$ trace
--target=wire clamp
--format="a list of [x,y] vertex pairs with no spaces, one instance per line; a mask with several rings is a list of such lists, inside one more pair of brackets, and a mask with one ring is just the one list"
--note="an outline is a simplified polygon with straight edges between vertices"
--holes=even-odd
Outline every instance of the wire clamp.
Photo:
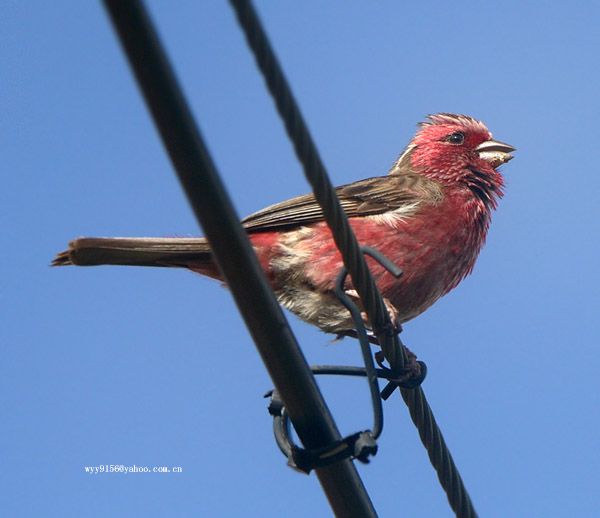
[[270,397],[269,412],[274,418],[274,432],[277,443],[280,449],[288,459],[288,465],[297,471],[309,474],[313,469],[327,466],[345,459],[355,459],[367,464],[371,457],[377,453],[377,444],[372,432],[368,430],[355,433],[321,448],[311,449],[305,449],[298,446],[294,443],[290,435],[290,420],[282,401],[275,389],[267,393],[264,397]]

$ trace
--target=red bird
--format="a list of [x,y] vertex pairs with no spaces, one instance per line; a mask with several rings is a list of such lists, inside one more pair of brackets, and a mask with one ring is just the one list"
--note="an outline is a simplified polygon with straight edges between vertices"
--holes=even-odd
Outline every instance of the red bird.
[[[492,212],[503,193],[503,179],[497,168],[512,158],[513,146],[494,140],[484,124],[468,116],[442,113],[429,116],[386,176],[365,179],[336,188],[337,194],[360,244],[379,250],[404,271],[403,277],[396,279],[375,261],[368,259],[372,273],[391,313],[401,323],[416,317],[453,288],[472,271],[477,256],[485,240]],[[301,318],[326,332],[343,333],[354,328],[349,312],[340,303],[333,292],[336,276],[344,265],[313,194],[307,194],[266,208],[244,219],[243,225],[280,303]],[[106,264],[183,267],[216,279],[221,278],[206,238],[79,238],[69,244],[69,249],[55,257],[54,265],[95,265]],[[349,284],[347,293],[357,296]]]

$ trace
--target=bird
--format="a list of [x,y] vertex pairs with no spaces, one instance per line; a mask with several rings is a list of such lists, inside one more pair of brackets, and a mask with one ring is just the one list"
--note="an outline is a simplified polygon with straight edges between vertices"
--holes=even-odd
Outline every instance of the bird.
[[[486,239],[492,214],[503,194],[504,180],[499,167],[513,158],[514,147],[495,139],[484,123],[470,116],[450,113],[437,113],[427,117],[386,175],[368,178],[337,187],[336,193],[359,243],[377,250],[402,269],[403,275],[397,278],[376,261],[367,257],[367,262],[391,316],[399,326],[421,314],[472,272],[477,257]],[[267,207],[243,219],[242,224],[279,303],[303,320],[326,332],[342,336],[354,330],[356,325],[334,292],[336,279],[344,263],[313,194],[306,194]],[[217,280],[223,280],[206,237],[82,237],[69,242],[68,249],[55,256],[52,266],[130,265],[185,268]],[[360,303],[351,282],[347,280],[343,289]]]

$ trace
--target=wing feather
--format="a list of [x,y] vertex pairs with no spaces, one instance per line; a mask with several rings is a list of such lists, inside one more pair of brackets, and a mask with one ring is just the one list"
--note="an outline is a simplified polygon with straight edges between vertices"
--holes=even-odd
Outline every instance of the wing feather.
[[[381,177],[374,177],[337,187],[336,192],[342,206],[348,217],[377,215],[394,211],[400,211],[404,208],[408,208],[415,213],[421,203],[436,203],[442,196],[439,185],[421,175],[404,173],[396,175],[392,174]],[[312,194],[305,194],[265,208],[245,218],[242,222],[246,230],[259,231],[289,228],[306,225],[323,220],[323,212]]]

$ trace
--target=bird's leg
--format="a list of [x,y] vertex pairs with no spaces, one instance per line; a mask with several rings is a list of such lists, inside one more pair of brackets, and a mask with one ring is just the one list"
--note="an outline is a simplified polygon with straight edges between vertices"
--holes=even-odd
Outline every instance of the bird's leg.
[[[383,301],[392,325],[395,330],[400,331],[401,329],[400,323],[398,322],[399,312],[391,302],[387,298],[383,297]],[[353,289],[349,290],[345,290],[345,294],[350,297],[354,299],[358,302],[358,305],[360,305],[360,298],[356,290]],[[361,316],[365,325],[369,329],[373,329],[368,319],[367,313],[365,311],[361,311]]]
[[[400,346],[404,348],[406,360],[404,367],[399,374],[397,380],[399,382],[420,378],[421,374],[421,366],[417,360],[417,356],[403,344]],[[384,296],[383,300],[391,322],[395,332],[399,333],[402,329],[400,322],[398,321],[399,313],[393,304]],[[374,357],[377,364],[382,368],[387,370],[390,368],[383,364],[386,360],[383,350],[375,351]],[[347,296],[354,299],[360,308],[360,299],[356,290],[344,290]],[[366,327],[371,330],[372,328],[368,319],[366,312],[362,311],[361,316]],[[342,333],[338,334],[338,338],[345,336],[351,336],[356,337],[355,331],[347,333]],[[374,343],[378,343],[377,339]]]

